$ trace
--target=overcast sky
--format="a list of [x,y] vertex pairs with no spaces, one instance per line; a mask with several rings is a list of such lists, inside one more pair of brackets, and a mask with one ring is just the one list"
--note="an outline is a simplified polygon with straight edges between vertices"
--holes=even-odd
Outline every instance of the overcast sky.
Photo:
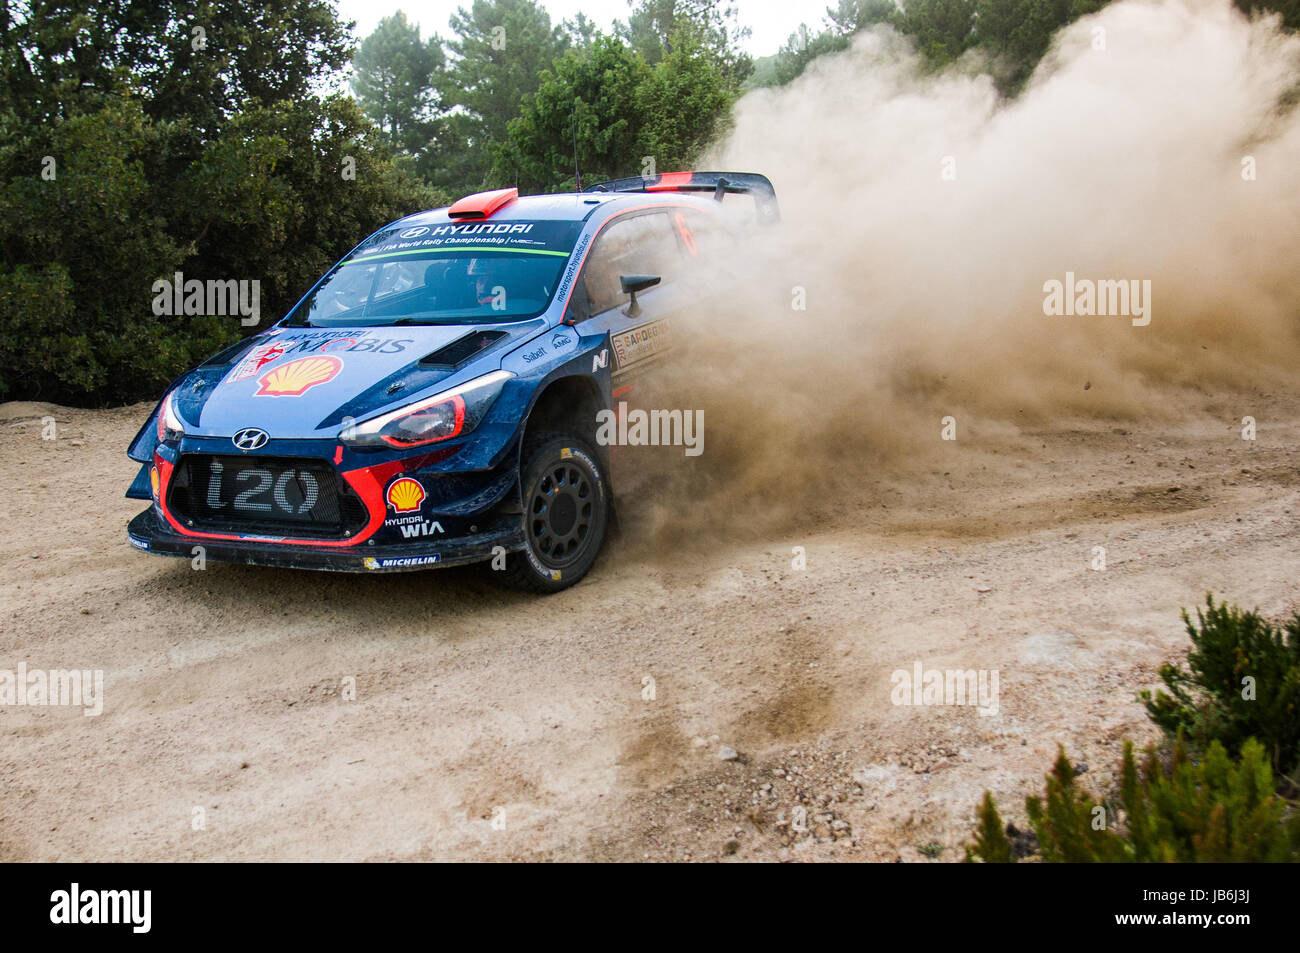
[[[753,31],[745,45],[747,52],[756,57],[774,53],[803,21],[814,29],[821,26],[828,0],[732,0],[738,10],[740,23]],[[359,40],[372,32],[379,20],[400,10],[421,27],[421,35],[426,38],[435,31],[445,37],[449,34],[448,19],[458,6],[471,7],[472,0],[339,0],[338,6],[341,19],[356,21],[356,34]],[[627,0],[543,0],[542,5],[550,14],[554,23],[573,18],[580,10],[603,29],[608,29],[613,20],[626,18],[629,8]]]

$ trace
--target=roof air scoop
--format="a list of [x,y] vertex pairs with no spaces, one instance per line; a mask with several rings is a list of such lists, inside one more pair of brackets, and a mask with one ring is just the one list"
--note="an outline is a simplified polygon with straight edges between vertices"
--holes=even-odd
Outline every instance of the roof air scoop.
[[508,188],[478,193],[463,197],[450,206],[447,213],[451,219],[486,219],[501,208],[518,198],[518,188]]

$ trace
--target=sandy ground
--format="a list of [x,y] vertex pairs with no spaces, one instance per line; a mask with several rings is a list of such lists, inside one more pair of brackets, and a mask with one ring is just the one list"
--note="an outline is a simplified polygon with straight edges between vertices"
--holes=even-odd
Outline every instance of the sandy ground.
[[[953,443],[947,461],[911,472],[863,475],[872,490],[802,535],[705,540],[674,554],[626,540],[610,547],[588,581],[551,599],[504,593],[473,569],[370,578],[209,564],[205,571],[131,550],[123,526],[142,506],[121,496],[136,469],[123,452],[148,407],[90,412],[27,404],[0,405],[0,565],[0,667],[104,669],[105,711],[97,718],[69,708],[0,707],[0,859],[37,861],[510,859],[959,860],[982,791],[993,790],[1008,818],[1022,817],[1024,795],[1039,788],[1058,744],[1090,766],[1085,781],[1105,788],[1125,737],[1153,737],[1135,695],[1187,647],[1178,608],[1201,603],[1207,590],[1274,616],[1300,601],[1300,397],[1251,394],[1201,405],[1191,419],[1159,422],[1091,422]],[[972,706],[894,706],[890,673],[924,667],[998,670],[999,713],[981,716]],[[1241,440],[1239,420],[1249,412],[1260,422],[1257,441]],[[57,418],[58,439],[42,441],[41,415]],[[807,830],[791,829],[796,805],[807,809]],[[1106,569],[1093,570],[1094,546],[1106,547]],[[793,547],[804,547],[807,569],[793,568]]]

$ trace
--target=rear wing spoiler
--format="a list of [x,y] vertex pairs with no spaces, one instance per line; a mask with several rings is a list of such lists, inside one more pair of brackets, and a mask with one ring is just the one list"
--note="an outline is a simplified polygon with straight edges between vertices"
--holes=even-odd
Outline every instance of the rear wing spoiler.
[[719,172],[675,172],[649,176],[639,176],[608,181],[585,189],[586,192],[653,192],[668,191],[712,193],[716,201],[722,201],[726,194],[746,194],[752,196],[756,204],[758,223],[763,224],[775,224],[781,219],[773,185],[765,175],[753,173]]

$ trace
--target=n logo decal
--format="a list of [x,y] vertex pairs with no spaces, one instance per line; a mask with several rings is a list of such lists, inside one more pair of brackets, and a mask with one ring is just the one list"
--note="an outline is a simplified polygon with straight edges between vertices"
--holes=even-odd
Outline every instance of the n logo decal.
[[592,370],[593,374],[598,369],[607,367],[609,354],[608,349],[602,349],[599,354],[593,356],[593,365]]

